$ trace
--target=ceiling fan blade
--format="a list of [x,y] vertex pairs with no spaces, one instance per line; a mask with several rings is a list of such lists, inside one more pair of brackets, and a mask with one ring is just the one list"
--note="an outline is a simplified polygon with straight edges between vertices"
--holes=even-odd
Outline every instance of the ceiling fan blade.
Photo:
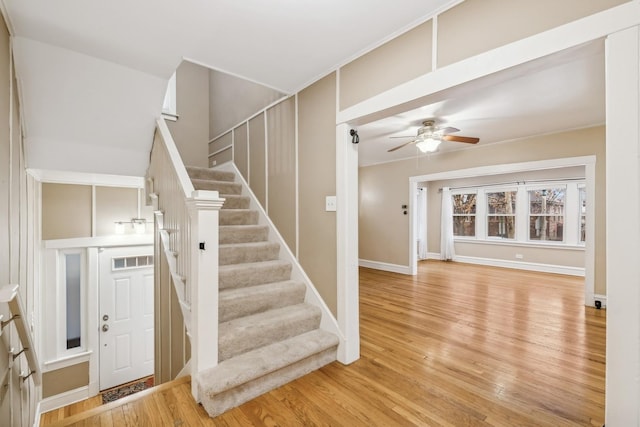
[[459,132],[460,130],[454,127],[444,127],[446,128],[441,128],[434,132],[436,134],[446,135],[447,134]]
[[449,135],[443,135],[442,139],[447,141],[460,142],[472,144],[475,144],[479,142],[479,138],[471,137],[459,136]]
[[388,150],[386,151],[388,152],[392,152],[399,149],[404,147],[415,142],[415,140],[412,140],[395,147]]
[[388,138],[415,138],[415,135],[408,135],[406,136],[391,136]]

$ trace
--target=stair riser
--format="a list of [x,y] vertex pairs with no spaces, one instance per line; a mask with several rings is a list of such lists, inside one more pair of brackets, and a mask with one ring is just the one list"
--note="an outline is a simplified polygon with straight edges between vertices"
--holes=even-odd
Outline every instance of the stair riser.
[[258,222],[258,214],[256,211],[240,210],[226,210],[222,209],[219,213],[219,225],[256,225]]
[[272,266],[261,266],[250,269],[246,269],[239,271],[227,271],[221,268],[219,275],[219,289],[224,289],[237,288],[257,285],[265,283],[273,283],[288,280],[291,275],[291,265],[285,264],[280,264]]
[[241,328],[232,328],[226,329],[222,323],[219,329],[219,362],[223,361],[237,355],[305,333],[318,328],[320,324],[320,314],[319,310],[310,310],[303,315],[289,316],[284,316],[276,321],[270,321]]
[[226,391],[213,395],[206,395],[205,391],[201,389],[202,404],[212,418],[272,390],[318,369],[336,360],[337,350],[337,346],[315,354],[298,362]]
[[235,173],[231,172],[220,171],[202,168],[197,168],[187,167],[187,171],[191,179],[198,179],[218,181],[225,181],[234,182],[235,178]]
[[289,286],[281,287],[275,285],[271,288],[231,298],[225,296],[224,292],[220,294],[219,307],[219,321],[222,323],[238,318],[251,315],[269,310],[302,303],[304,301],[306,289],[302,283],[289,282]]
[[228,194],[235,195],[241,195],[242,191],[242,187],[241,184],[232,183],[232,182],[219,181],[197,180],[192,180],[195,190],[203,190],[218,191],[222,195]]
[[227,195],[229,194],[223,196],[225,199],[222,209],[250,209],[250,198],[245,196],[233,195]]
[[224,265],[248,263],[256,262],[269,261],[278,259],[279,251],[279,244],[264,244],[260,246],[240,247],[219,247],[219,265]]

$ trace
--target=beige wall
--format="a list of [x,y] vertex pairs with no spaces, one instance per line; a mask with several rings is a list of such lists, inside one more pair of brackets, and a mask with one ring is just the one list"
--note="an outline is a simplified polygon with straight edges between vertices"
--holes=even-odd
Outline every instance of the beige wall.
[[[132,188],[95,186],[95,212],[92,208],[92,185],[42,183],[42,240],[115,235],[115,221],[129,222],[134,218],[144,218],[147,222],[146,232],[151,234],[153,227],[153,213],[151,207],[146,206],[142,189]],[[124,234],[134,234],[135,230],[131,224],[125,224]],[[95,217],[95,230],[91,229]]]
[[[131,221],[132,218],[138,218],[138,206],[139,190],[135,188],[103,187],[95,187],[96,207],[96,236],[105,236],[114,234],[115,227],[115,221]],[[128,235],[134,232],[133,228],[130,224],[126,224],[125,231]]]
[[208,167],[207,152],[207,144],[209,140],[209,69],[183,60],[176,72],[176,106],[178,117],[177,121],[166,120],[167,124],[175,142],[181,157],[186,165]]
[[53,371],[45,372],[43,375],[43,386],[42,393],[44,398],[50,397],[62,393],[81,387],[87,386],[89,383],[89,361]]
[[551,0],[466,0],[438,16],[438,53],[437,64],[438,68],[510,43],[626,2],[626,0],[565,0],[561,1]]
[[92,237],[92,187],[88,185],[58,184],[49,183],[43,183],[42,188],[42,240],[87,237]]
[[209,138],[215,138],[230,129],[284,96],[284,94],[274,89],[217,71],[210,69],[209,80],[210,112],[209,131]]
[[420,25],[351,62],[340,69],[340,81],[341,85],[340,98],[340,109],[344,109],[375,95],[431,71],[432,67],[432,21],[428,21]]
[[[530,138],[509,143],[478,146],[470,149],[438,154],[420,158],[418,163],[413,159],[360,168],[360,222],[359,226],[360,238],[359,250],[361,259],[400,265],[409,265],[409,230],[408,215],[402,215],[401,204],[409,204],[409,177],[475,167],[590,155],[596,155],[595,234],[595,291],[599,294],[606,294],[605,235],[605,137],[604,126]],[[429,250],[435,251],[432,247],[433,231],[429,239]]]
[[336,316],[337,298],[336,278],[337,272],[337,259],[336,217],[335,212],[325,212],[325,196],[336,195],[336,170],[335,127],[336,105],[336,73],[329,75],[300,92],[298,99],[299,130],[298,155],[299,183],[299,261],[332,312]]
[[264,112],[250,120],[248,124],[249,128],[249,183],[252,190],[263,207],[266,208],[266,157],[266,152],[265,117]]
[[234,162],[240,172],[248,183],[248,140],[247,133],[248,125],[245,123],[235,128],[233,132],[234,134],[234,141],[233,154]]
[[291,250],[296,254],[296,157],[295,134],[295,98],[291,97],[275,106],[267,111],[268,147],[268,214]]
[[229,132],[210,142],[209,143],[209,166],[216,166],[233,160],[233,132]]

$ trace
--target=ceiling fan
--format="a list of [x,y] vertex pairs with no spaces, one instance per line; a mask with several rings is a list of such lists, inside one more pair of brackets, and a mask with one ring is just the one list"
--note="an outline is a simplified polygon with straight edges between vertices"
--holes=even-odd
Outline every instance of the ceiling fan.
[[[388,152],[392,152],[408,145],[415,143],[418,149],[424,153],[436,151],[442,140],[474,144],[479,143],[479,139],[480,138],[450,135],[450,133],[454,133],[459,131],[459,129],[452,127],[447,127],[441,128],[435,125],[435,120],[430,119],[423,121],[423,126],[418,129],[416,138],[411,136],[412,140],[395,147],[388,150]],[[400,136],[398,137],[391,137],[394,138],[407,138],[410,136]]]

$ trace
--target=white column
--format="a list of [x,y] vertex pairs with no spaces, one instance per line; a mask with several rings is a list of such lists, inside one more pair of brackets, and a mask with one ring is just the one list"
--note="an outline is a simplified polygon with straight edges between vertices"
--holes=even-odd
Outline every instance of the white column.
[[639,155],[640,99],[639,87],[640,71],[639,27],[633,27],[609,36],[606,43],[606,159],[607,293],[606,388],[606,426],[640,426],[639,406],[640,398],[640,261],[640,159]]
[[336,169],[337,229],[337,321],[345,339],[339,346],[337,360],[345,364],[352,363],[360,357],[359,320],[359,284],[358,259],[358,145],[352,143],[348,125],[343,124],[336,126]]
[[[206,191],[194,191],[192,199],[188,200],[191,222],[191,268],[189,278],[191,290],[191,317],[192,321],[191,334],[191,391],[195,400],[199,402],[198,391],[198,374],[204,370],[218,365],[218,235],[219,212],[225,199],[219,199],[218,192]],[[204,244],[204,249],[200,249],[200,243]]]

